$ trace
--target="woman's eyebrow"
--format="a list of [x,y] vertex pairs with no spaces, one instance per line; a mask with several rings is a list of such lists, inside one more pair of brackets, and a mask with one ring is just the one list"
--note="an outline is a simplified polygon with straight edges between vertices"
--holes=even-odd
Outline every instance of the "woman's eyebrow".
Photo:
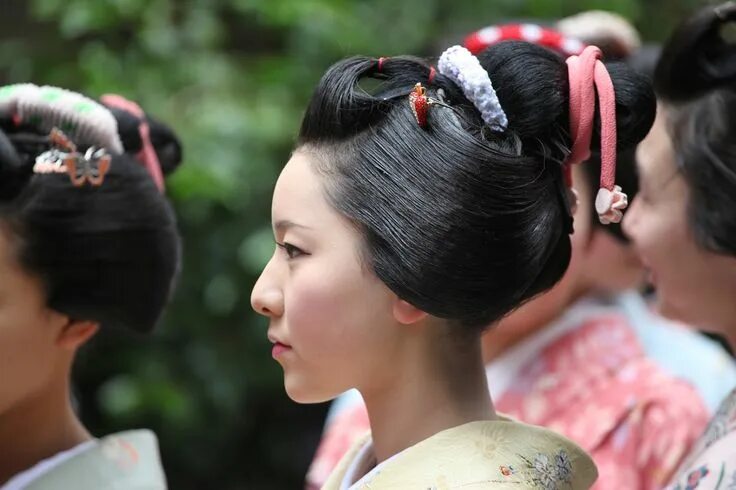
[[274,229],[278,232],[284,232],[291,228],[297,228],[310,230],[311,228],[307,226],[299,224],[295,222],[288,220],[278,220],[274,225]]

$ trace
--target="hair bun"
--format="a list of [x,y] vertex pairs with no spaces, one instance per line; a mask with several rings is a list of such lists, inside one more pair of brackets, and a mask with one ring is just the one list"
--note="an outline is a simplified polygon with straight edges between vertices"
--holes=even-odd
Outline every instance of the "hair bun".
[[[182,160],[182,149],[180,141],[172,129],[167,125],[145,114],[145,120],[149,126],[151,142],[158,158],[161,169],[164,175],[168,175],[177,169]],[[118,130],[126,153],[136,154],[141,151],[143,145],[140,132],[140,125],[142,120],[139,116],[118,107],[109,107],[118,124]]]
[[163,172],[166,176],[176,170],[182,161],[183,157],[182,145],[179,139],[174,132],[171,127],[147,115],[150,128],[150,138],[158,157]]
[[732,85],[736,80],[736,44],[724,37],[723,27],[736,21],[736,2],[728,2],[716,7],[704,8],[679,26],[666,44],[655,72],[655,89],[662,98],[674,101],[683,101],[695,98],[711,90]]
[[[549,49],[523,41],[508,41],[491,46],[478,55],[481,64],[488,72],[496,88],[501,105],[508,116],[509,128],[528,143],[527,148],[535,148],[540,140],[558,144],[544,149],[544,156],[551,154],[563,161],[565,154],[560,149],[568,146],[571,142],[561,140],[559,135],[566,133],[569,126],[569,82],[568,69],[562,57]],[[619,61],[605,64],[615,89],[617,130],[617,150],[623,151],[636,145],[646,136],[654,120],[656,101],[649,81]],[[592,150],[600,150],[600,128],[597,122],[593,131]],[[596,108],[596,121],[600,118]]]
[[17,152],[15,147],[4,131],[0,128],[0,201],[11,199],[16,195],[23,185],[31,171],[31,167],[23,164],[23,159]]
[[600,48],[608,59],[624,59],[639,49],[641,45],[641,39],[639,34],[632,24],[624,17],[616,13],[600,10],[589,10],[564,18],[557,22],[555,27],[564,35],[590,45],[594,45]]

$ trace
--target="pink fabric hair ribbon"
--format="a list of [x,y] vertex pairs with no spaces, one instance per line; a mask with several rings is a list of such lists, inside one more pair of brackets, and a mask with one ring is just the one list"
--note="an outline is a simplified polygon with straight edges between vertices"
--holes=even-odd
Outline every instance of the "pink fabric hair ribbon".
[[101,97],[101,101],[107,106],[125,111],[132,114],[140,119],[139,130],[142,146],[140,152],[135,156],[146,169],[151,176],[160,191],[164,192],[165,188],[164,179],[159,160],[150,138],[150,128],[144,112],[139,105],[117,94],[106,94]]
[[572,189],[572,165],[583,162],[590,157],[590,149],[594,123],[596,91],[598,96],[601,124],[601,159],[600,188],[595,199],[595,207],[602,224],[619,223],[623,215],[622,211],[629,205],[627,196],[615,182],[617,147],[615,93],[610,76],[605,66],[600,60],[602,56],[601,50],[594,46],[587,46],[580,56],[572,56],[567,59],[570,95],[570,129],[573,146],[565,166],[565,175],[568,186]]

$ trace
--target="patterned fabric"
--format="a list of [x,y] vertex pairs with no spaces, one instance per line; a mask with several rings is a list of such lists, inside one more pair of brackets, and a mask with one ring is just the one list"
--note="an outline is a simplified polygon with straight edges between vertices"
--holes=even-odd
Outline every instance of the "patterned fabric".
[[700,334],[683,324],[666,319],[654,313],[651,308],[637,292],[628,292],[616,296],[611,306],[625,314],[629,324],[634,330],[646,356],[652,360],[665,371],[674,377],[685,380],[696,388],[710,415],[715,413],[725,398],[736,385],[736,360],[717,342]]
[[710,422],[704,433],[695,445],[679,472],[668,489],[673,490],[736,490],[736,389],[724,401],[716,414]]
[[[496,421],[474,422],[443,431],[399,453],[376,467],[370,437],[361,438],[348,452],[325,484],[323,490],[396,489],[418,489],[441,490],[456,488],[478,488],[560,490],[564,489],[579,490],[589,489],[596,478],[595,466],[590,458],[581,448],[549,430],[501,419]],[[354,468],[371,468],[372,470],[355,474]]]
[[[523,422],[547,427],[572,439],[591,455],[598,466],[599,478],[594,488],[598,490],[645,490],[662,488],[669,480],[707,422],[708,416],[699,396],[689,384],[672,378],[645,356],[635,334],[621,315],[607,313],[584,317],[576,327],[565,331],[545,345],[520,367],[509,386],[502,395],[494,398],[497,410]],[[337,414],[327,428],[307,478],[309,488],[318,488],[359,434],[369,429],[369,421],[364,406],[360,402]]]
[[[167,490],[166,480],[161,464],[156,437],[150,430],[135,430],[104,437],[84,450],[48,469],[31,481],[26,483],[21,487],[25,490],[56,490],[63,489],[86,490]],[[7,484],[12,488],[13,479]]]

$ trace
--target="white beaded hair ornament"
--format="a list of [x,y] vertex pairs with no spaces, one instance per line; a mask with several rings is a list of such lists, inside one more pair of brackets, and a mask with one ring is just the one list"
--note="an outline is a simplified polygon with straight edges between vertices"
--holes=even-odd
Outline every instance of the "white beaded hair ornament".
[[438,63],[438,71],[458,85],[467,99],[478,109],[484,122],[497,131],[504,131],[508,125],[507,117],[501,105],[487,71],[482,67],[478,59],[462,46],[457,45],[449,48],[440,56]]

